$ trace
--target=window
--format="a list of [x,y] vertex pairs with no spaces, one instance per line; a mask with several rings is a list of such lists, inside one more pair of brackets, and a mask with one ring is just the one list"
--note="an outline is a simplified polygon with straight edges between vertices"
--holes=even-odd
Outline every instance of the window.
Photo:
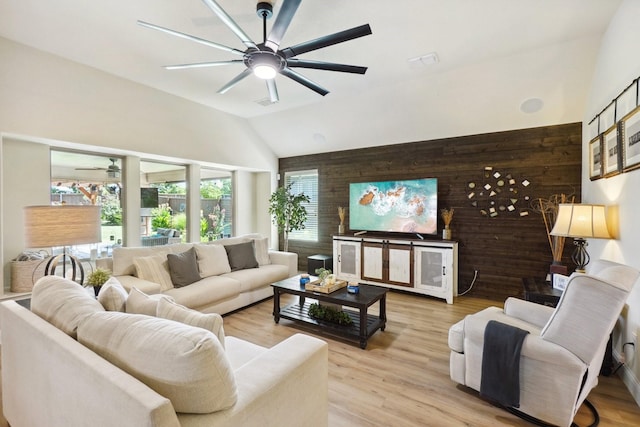
[[94,258],[98,253],[102,256],[107,256],[114,246],[121,246],[123,242],[123,211],[121,200],[123,186],[121,173],[122,159],[117,157],[99,154],[51,149],[51,205],[101,205],[101,220],[102,242],[94,244],[74,246],[71,250],[81,258]]
[[233,197],[231,173],[227,171],[220,171],[211,169],[201,168],[201,175],[200,189],[201,199],[201,211],[202,215],[200,228],[202,241],[209,241],[231,236],[233,228]]
[[310,203],[304,203],[307,213],[307,219],[305,223],[305,228],[301,230],[296,230],[289,233],[289,239],[293,240],[318,241],[318,174],[317,170],[308,170],[304,171],[285,172],[285,186],[292,183],[291,191],[295,194],[303,193],[310,198]]

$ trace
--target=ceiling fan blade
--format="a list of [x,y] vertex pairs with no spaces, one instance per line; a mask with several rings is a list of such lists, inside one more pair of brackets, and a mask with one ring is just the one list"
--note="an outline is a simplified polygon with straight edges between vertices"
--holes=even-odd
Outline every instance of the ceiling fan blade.
[[319,61],[294,59],[287,59],[287,65],[294,68],[296,67],[323,70],[334,71],[358,74],[365,74],[368,68],[368,67],[349,65]]
[[279,101],[279,97],[276,84],[274,79],[267,79],[266,82],[269,93],[269,95],[271,103],[275,103]]
[[250,69],[248,68],[238,75],[225,85],[217,91],[217,93],[222,94],[226,93],[228,91],[238,83],[245,78],[253,73],[254,72]]
[[270,33],[265,42],[265,46],[277,53],[280,44],[302,0],[284,0],[284,1],[273,26]]
[[286,67],[280,71],[280,73],[305,86],[319,94],[323,96],[329,93],[329,91],[318,85],[314,82],[298,73]]
[[287,59],[301,54],[322,48],[337,44],[357,38],[372,34],[369,24],[360,26],[305,42],[283,49],[281,52]]
[[258,49],[256,45],[250,38],[220,6],[218,3],[213,0],[203,0],[204,3],[222,20],[224,24],[228,26],[247,48]]
[[213,42],[197,37],[184,33],[173,30],[160,26],[142,21],[138,20],[137,23],[142,26],[163,32],[169,34],[182,38],[196,42],[207,46],[222,50],[238,55],[244,55],[244,52],[239,50]]
[[213,67],[218,66],[229,65],[239,63],[243,64],[244,60],[230,60],[226,61],[205,62],[199,63],[181,64],[164,66],[165,69],[170,70],[183,69],[194,68]]

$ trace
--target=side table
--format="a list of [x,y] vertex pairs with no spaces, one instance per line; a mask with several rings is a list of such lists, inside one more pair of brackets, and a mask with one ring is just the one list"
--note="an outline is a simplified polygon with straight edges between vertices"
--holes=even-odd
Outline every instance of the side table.
[[[553,288],[551,284],[540,278],[534,278],[526,277],[522,279],[525,300],[553,307],[556,307],[562,295],[562,291]],[[601,375],[608,376],[612,374],[614,367],[612,349],[612,338],[610,335],[608,342],[600,372]]]

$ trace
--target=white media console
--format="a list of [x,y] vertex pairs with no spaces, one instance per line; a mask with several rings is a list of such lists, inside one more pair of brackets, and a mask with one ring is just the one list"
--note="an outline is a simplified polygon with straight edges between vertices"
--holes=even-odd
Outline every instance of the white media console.
[[447,303],[452,304],[454,296],[457,296],[458,278],[458,243],[453,241],[426,240],[339,235],[333,237],[333,271],[340,279],[384,286],[446,299]]

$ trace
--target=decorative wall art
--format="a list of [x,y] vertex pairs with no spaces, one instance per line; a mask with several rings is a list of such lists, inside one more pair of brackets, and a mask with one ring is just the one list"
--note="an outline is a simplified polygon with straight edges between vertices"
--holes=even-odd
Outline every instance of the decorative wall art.
[[486,166],[483,170],[483,176],[482,180],[469,182],[467,185],[467,196],[472,206],[479,209],[480,214],[489,218],[494,218],[509,215],[526,216],[530,213],[526,208],[530,199],[527,190],[531,183],[526,179],[517,179],[512,173],[504,173],[498,170],[494,170],[493,166]]
[[601,145],[603,154],[602,158],[603,162],[602,168],[604,177],[608,177],[616,175],[620,173],[622,169],[622,151],[620,148],[619,127],[618,125],[614,125],[606,131],[603,136]]
[[601,179],[602,175],[602,143],[603,137],[600,135],[590,141],[589,146],[589,176],[591,180]]
[[620,124],[623,158],[623,171],[629,171],[640,167],[640,107],[637,107],[622,119]]
[[[589,176],[592,181],[603,177],[608,178],[624,172],[628,172],[640,168],[640,77],[638,77],[588,123],[589,134],[593,137],[589,143]],[[622,119],[618,119],[621,115]]]

